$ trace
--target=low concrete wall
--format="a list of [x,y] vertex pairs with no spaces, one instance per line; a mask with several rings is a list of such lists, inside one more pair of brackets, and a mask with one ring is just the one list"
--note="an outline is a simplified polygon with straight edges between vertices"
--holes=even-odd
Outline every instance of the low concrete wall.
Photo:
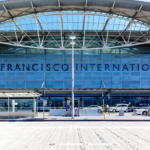
[[7,112],[0,112],[0,116],[9,116],[9,113]]
[[100,116],[102,114],[97,113],[97,110],[93,110],[88,108],[82,108],[84,109],[79,109],[79,116]]
[[0,116],[4,116],[8,117],[11,116],[9,117],[22,116],[27,116],[34,117],[36,113],[34,115],[34,112],[8,112],[10,113],[6,112],[0,112]]
[[50,109],[50,114],[48,115],[53,116],[62,116],[67,114],[66,109]]
[[[79,116],[100,116],[103,114],[101,113],[97,113],[97,110],[87,109],[89,108],[85,108],[83,109],[79,109]],[[53,116],[60,116],[67,115],[67,113],[66,109],[50,109],[50,114],[48,115]]]

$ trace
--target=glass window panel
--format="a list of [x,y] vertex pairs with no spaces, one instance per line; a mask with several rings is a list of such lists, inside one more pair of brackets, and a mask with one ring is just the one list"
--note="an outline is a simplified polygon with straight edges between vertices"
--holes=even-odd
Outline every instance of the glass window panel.
[[131,80],[140,80],[140,76],[131,76]]
[[130,84],[130,81],[122,81],[122,84]]
[[122,84],[122,88],[130,88],[130,85],[128,84]]
[[150,63],[150,55],[141,55],[141,63]]
[[141,85],[141,88],[150,88],[150,85],[148,84],[145,84]]

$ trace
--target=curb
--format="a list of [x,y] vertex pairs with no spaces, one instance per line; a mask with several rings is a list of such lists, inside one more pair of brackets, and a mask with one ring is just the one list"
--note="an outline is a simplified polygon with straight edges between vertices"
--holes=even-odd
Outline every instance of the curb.
[[0,122],[36,122],[51,121],[63,121],[61,122],[66,121],[150,121],[150,120],[140,119],[24,119],[20,120],[14,119],[16,120],[8,119],[0,119]]

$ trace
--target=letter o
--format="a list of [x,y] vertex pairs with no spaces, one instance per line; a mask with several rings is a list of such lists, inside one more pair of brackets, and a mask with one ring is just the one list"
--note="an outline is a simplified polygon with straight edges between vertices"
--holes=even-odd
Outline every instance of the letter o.
[[[64,64],[62,65],[62,69],[63,71],[67,71],[69,68],[70,67],[66,64]],[[64,70],[64,66],[66,66],[68,67]]]
[[[147,71],[149,68],[148,64],[143,64],[142,66],[142,70],[145,71]],[[146,66],[147,66],[147,68],[143,67]]]

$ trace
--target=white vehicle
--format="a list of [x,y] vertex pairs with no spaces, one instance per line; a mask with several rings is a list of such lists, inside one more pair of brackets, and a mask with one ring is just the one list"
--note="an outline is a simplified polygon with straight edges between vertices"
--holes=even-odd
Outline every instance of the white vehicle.
[[112,112],[117,112],[121,110],[128,112],[128,104],[116,104],[116,105],[109,108],[109,111]]
[[138,115],[147,115],[148,111],[148,107],[144,107],[146,108],[136,109],[135,108],[134,113]]
[[92,105],[87,108],[94,110],[97,110],[98,113],[102,113],[103,112],[103,108],[100,106],[96,105]]

